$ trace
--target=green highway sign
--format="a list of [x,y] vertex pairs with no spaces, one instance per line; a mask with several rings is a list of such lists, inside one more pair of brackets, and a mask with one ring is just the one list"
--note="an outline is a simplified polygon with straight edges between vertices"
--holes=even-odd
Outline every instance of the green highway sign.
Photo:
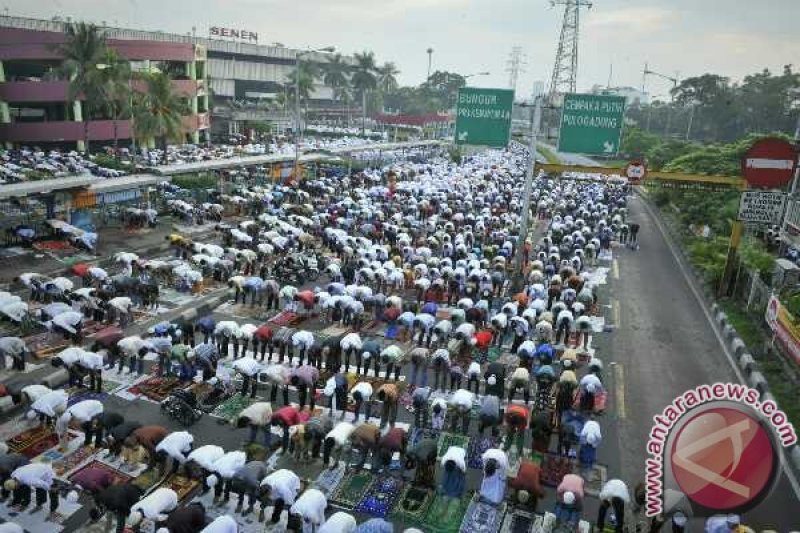
[[617,153],[620,143],[625,107],[625,98],[618,96],[583,94],[566,94],[563,102],[558,152],[612,155]]
[[456,144],[484,145],[499,147],[504,147],[508,145],[510,139],[511,119],[514,96],[514,90],[466,87],[461,87],[458,93],[455,138]]

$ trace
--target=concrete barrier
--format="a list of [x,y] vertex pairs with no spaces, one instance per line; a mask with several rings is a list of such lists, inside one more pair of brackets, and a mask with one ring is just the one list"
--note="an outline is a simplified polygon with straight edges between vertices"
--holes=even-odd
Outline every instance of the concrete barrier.
[[720,310],[719,304],[717,302],[713,302],[711,305],[711,312],[715,317],[717,314]]
[[756,362],[752,356],[752,355],[748,353],[744,353],[739,359],[738,363],[740,367],[746,376],[750,376],[753,371],[757,368]]
[[715,315],[715,317],[716,321],[722,326],[726,325],[727,323],[727,316],[724,312],[720,311]]
[[57,388],[64,384],[68,382],[69,378],[69,374],[67,370],[62,368],[53,373],[46,376],[42,379],[41,383],[53,389]]
[[764,394],[768,389],[768,383],[762,373],[756,370],[755,370],[748,376],[748,381],[749,385],[759,391],[760,394]]
[[800,446],[796,445],[792,447],[790,454],[790,459],[793,465],[796,470],[800,471]]
[[730,342],[736,335],[736,330],[729,324],[725,324],[723,327],[723,336],[724,336],[726,340]]
[[736,336],[731,340],[731,349],[737,359],[746,351],[746,346],[743,340],[740,337]]
[[760,395],[760,398],[759,398],[762,403],[762,404],[767,401],[771,401],[775,403],[777,406],[777,402],[773,395],[768,391]]

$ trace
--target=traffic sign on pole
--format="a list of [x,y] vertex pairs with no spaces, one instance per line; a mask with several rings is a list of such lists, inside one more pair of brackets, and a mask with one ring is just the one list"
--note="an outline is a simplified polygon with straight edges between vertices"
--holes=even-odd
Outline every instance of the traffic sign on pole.
[[619,148],[625,108],[625,98],[618,96],[583,94],[566,94],[563,102],[558,152],[611,155],[616,154]]
[[765,138],[754,143],[745,155],[742,161],[742,174],[744,178],[752,188],[781,188],[790,182],[794,174],[797,161],[797,151],[791,143],[782,139],[774,138]]
[[511,119],[514,97],[514,90],[504,89],[461,87],[458,93],[455,135],[456,144],[484,145],[499,147],[504,147],[508,145],[510,139]]
[[625,170],[625,174],[631,183],[636,185],[640,184],[642,180],[644,180],[647,174],[647,169],[645,164],[641,161],[631,161],[627,166]]

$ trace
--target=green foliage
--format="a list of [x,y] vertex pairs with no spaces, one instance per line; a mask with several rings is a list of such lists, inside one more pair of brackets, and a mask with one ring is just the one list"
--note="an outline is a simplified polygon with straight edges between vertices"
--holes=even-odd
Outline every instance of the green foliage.
[[690,239],[687,246],[687,250],[691,261],[695,266],[702,270],[709,282],[716,286],[721,281],[725,266],[728,247],[728,239],[725,237],[718,237],[711,239],[699,239],[701,238]]
[[134,104],[135,126],[135,135],[142,141],[152,138],[160,139],[164,148],[169,141],[182,143],[185,131],[183,123],[183,115],[189,111],[185,102],[173,89],[170,78],[165,74],[158,72],[147,74],[144,78],[148,87],[145,93],[137,94]]
[[739,255],[744,266],[751,271],[758,271],[764,277],[770,277],[773,271],[775,263],[775,257],[767,251],[762,242],[751,238],[747,238],[740,244]]
[[175,185],[188,190],[194,190],[216,188],[218,185],[218,179],[213,173],[197,173],[195,174],[184,174],[173,177],[171,182]]
[[135,167],[130,163],[121,161],[118,159],[105,154],[98,154],[93,157],[93,161],[97,164],[103,167],[115,170],[119,170],[129,172],[135,172]]
[[631,157],[644,157],[652,149],[662,142],[659,136],[645,131],[636,127],[623,128],[623,132],[620,150],[621,152]]
[[668,140],[664,142],[663,141],[649,148],[646,153],[646,159],[648,166],[651,170],[660,170],[669,162],[685,154],[692,149],[692,145],[684,141]]
[[671,201],[671,195],[669,190],[659,188],[651,193],[651,197],[656,206],[660,208],[667,206]]
[[456,146],[452,146],[448,148],[449,157],[455,164],[460,164],[462,160],[462,154],[460,148]]

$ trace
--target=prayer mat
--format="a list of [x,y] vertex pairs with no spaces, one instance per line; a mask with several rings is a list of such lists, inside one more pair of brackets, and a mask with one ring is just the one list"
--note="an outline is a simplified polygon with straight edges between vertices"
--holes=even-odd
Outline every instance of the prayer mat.
[[563,479],[564,475],[573,473],[576,469],[576,459],[562,456],[557,454],[549,453],[544,455],[541,467],[541,481],[543,485],[557,487]]
[[419,525],[423,525],[424,521],[423,519],[425,514],[428,510],[435,496],[435,491],[432,489],[409,485],[402,492],[392,513],[392,518],[397,519],[405,523],[411,523]]
[[53,447],[58,444],[59,440],[55,432],[48,427],[36,426],[17,435],[7,440],[8,452],[21,454],[31,459]]
[[158,468],[149,468],[130,482],[145,491],[145,492],[162,480]]
[[282,311],[275,316],[268,320],[269,323],[274,325],[287,327],[298,324],[304,320],[305,318],[291,311]]
[[127,392],[136,395],[142,395],[156,402],[161,402],[174,390],[180,387],[182,383],[178,378],[172,377],[161,377],[155,376],[146,379],[128,388]]
[[112,485],[116,485],[127,484],[133,479],[132,476],[118,470],[107,464],[97,460],[93,460],[82,467],[76,470],[67,477],[71,481],[82,471],[90,468],[103,470],[111,475]]
[[182,475],[172,474],[160,484],[162,487],[169,488],[173,490],[177,493],[179,501],[182,501],[192,494],[201,485],[200,481]]
[[532,530],[537,521],[537,516],[526,511],[520,510],[514,510],[506,513],[500,532],[501,533],[531,533]]
[[361,471],[351,470],[345,474],[338,487],[332,496],[332,501],[347,509],[352,509],[362,500],[374,477],[367,471]]
[[325,494],[329,499],[340,484],[344,477],[346,469],[345,463],[340,462],[333,468],[324,468],[317,478],[314,482],[313,486]]
[[63,476],[79,466],[96,453],[95,449],[91,447],[81,446],[74,451],[65,455],[62,459],[53,462],[52,466],[54,471],[57,476]]
[[425,515],[424,523],[426,531],[430,533],[453,533],[458,532],[461,524],[464,517],[464,513],[471,499],[471,495],[466,494],[460,499],[453,499],[437,493],[431,502]]
[[255,443],[249,443],[245,444],[243,448],[246,453],[247,459],[249,461],[265,461],[269,455],[271,451],[262,445]]
[[[33,502],[28,508],[21,512],[10,508],[10,497],[7,503],[0,503],[0,516],[4,521],[17,523],[25,532],[38,532],[59,533],[65,529],[63,524],[77,511],[81,508],[81,503],[71,503],[62,498],[59,502],[59,505],[54,517],[50,518],[47,505],[42,509],[36,512],[30,512],[34,507]],[[83,531],[82,527],[76,529]],[[72,530],[76,530],[73,524]]]
[[438,438],[435,434],[432,429],[426,428],[415,427],[410,430],[408,444],[408,449],[412,449],[418,445],[424,438]]
[[471,438],[467,450],[467,466],[470,468],[479,469],[483,469],[482,454],[491,448],[495,448],[499,444],[499,439],[489,435],[484,437],[476,436]]
[[355,506],[354,511],[367,514],[380,518],[385,518],[388,516],[399,497],[403,487],[403,481],[400,477],[388,476],[384,476],[376,479],[368,489],[362,500]]
[[599,494],[603,486],[607,480],[607,467],[596,463],[586,474],[581,476],[585,478],[585,485],[584,492],[588,495],[595,497],[599,497]]
[[62,350],[68,347],[70,344],[59,335],[49,331],[23,337],[29,350],[38,358],[44,358],[49,357]]
[[463,533],[493,533],[497,532],[502,522],[506,506],[504,502],[496,506],[481,502],[475,498],[469,505],[467,509],[462,522],[460,531]]
[[321,330],[320,333],[326,335],[330,337],[341,335],[348,333],[351,329],[348,327],[341,327],[337,325],[331,325]]
[[220,404],[211,412],[211,415],[221,418],[228,421],[232,421],[243,410],[253,403],[257,402],[259,398],[254,399],[237,393]]
[[97,400],[102,402],[106,400],[109,395],[105,392],[99,392],[101,393],[86,391],[84,392],[79,392],[75,394],[70,394],[67,404],[69,408],[70,407],[75,404],[82,401],[87,400]]
[[444,432],[439,436],[438,445],[438,458],[442,458],[449,447],[460,447],[468,449],[469,445],[470,437],[463,435]]
[[377,320],[371,320],[361,327],[360,333],[366,335],[380,335],[379,330],[384,322]]

